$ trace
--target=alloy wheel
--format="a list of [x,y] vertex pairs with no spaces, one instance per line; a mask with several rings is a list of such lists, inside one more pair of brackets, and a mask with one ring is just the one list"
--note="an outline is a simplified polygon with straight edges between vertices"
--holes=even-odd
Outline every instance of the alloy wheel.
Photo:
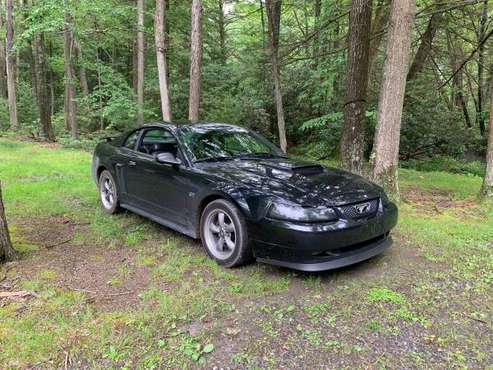
[[111,179],[107,177],[103,177],[100,187],[101,200],[105,209],[111,209],[114,205],[116,197],[115,188],[115,187]]
[[231,217],[224,210],[216,209],[209,214],[204,224],[204,231],[205,241],[209,250],[215,258],[222,260],[229,258],[233,253],[236,247],[236,229]]

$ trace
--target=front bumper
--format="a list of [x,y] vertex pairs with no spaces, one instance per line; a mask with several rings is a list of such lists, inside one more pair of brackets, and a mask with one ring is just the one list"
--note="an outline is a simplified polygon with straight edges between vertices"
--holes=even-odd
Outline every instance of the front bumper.
[[258,261],[304,271],[320,271],[333,269],[357,263],[380,254],[393,243],[389,233],[397,222],[397,207],[391,203],[384,208],[379,210],[375,216],[367,219],[352,220],[340,219],[336,222],[323,224],[307,224],[265,219],[261,222],[249,225],[249,234],[254,243],[254,254]]

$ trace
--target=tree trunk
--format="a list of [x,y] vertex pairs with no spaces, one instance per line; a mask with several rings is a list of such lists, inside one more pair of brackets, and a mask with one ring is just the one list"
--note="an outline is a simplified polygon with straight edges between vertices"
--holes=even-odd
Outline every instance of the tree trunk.
[[320,21],[322,8],[322,4],[321,0],[315,0],[314,9],[314,29],[313,32],[317,33],[313,40],[312,52],[312,56],[313,60],[311,66],[314,70],[318,65],[319,56],[320,50]]
[[132,84],[133,90],[135,95],[137,95],[137,91],[138,71],[138,56],[137,39],[135,39],[133,43],[132,60]]
[[166,20],[165,16],[166,12],[166,7],[165,0],[156,0],[155,21],[155,36],[156,50],[158,74],[159,80],[161,101],[162,115],[164,121],[170,122],[172,119],[170,98],[169,93],[166,51],[165,28]]
[[287,145],[283,104],[281,85],[280,71],[278,50],[279,44],[279,36],[282,0],[266,0],[267,22],[268,29],[269,47],[272,71],[272,77],[274,85],[274,93],[277,115],[277,120],[280,146],[283,151],[286,151]]
[[15,258],[16,254],[12,246],[8,229],[8,226],[6,218],[5,213],[2,196],[1,182],[0,184],[0,262],[9,261],[13,260]]
[[78,60],[79,66],[79,79],[81,91],[83,97],[87,97],[89,94],[89,89],[87,77],[86,69],[83,64],[83,58],[82,51],[79,44],[75,38],[74,39],[74,47],[76,55]]
[[407,81],[414,80],[417,76],[422,70],[431,51],[433,39],[440,24],[443,18],[443,13],[437,12],[432,15],[430,19],[426,30],[424,34],[422,35],[420,44],[411,66],[407,75]]
[[145,9],[144,0],[137,0],[137,124],[141,127],[144,123],[144,85],[145,51],[144,28],[144,13]]
[[6,53],[7,76],[8,101],[10,121],[10,126],[12,130],[17,130],[18,128],[17,108],[16,85],[16,52],[14,49],[14,44],[13,40],[14,34],[13,3],[13,0],[7,0],[7,22],[6,45],[7,48]]
[[379,0],[373,21],[372,22],[372,26],[370,48],[369,60],[370,66],[370,71],[372,70],[374,61],[377,54],[379,50],[383,37],[385,33],[385,27],[388,21],[389,10],[388,10],[389,0]]
[[[6,65],[6,49],[5,38],[0,38],[0,97],[6,99],[8,98],[7,84]],[[4,19],[5,14],[4,13],[4,4],[3,0],[0,0],[0,29],[4,29],[3,28],[5,24]]]
[[484,73],[484,42],[482,42],[485,36],[486,25],[487,17],[487,10],[488,1],[486,0],[483,3],[482,14],[480,20],[480,26],[478,34],[478,42],[480,43],[478,51],[477,74],[478,72],[477,97],[477,105],[476,120],[479,126],[480,132],[483,137],[485,136],[485,116],[483,110]]
[[70,27],[71,21],[71,17],[67,12],[65,16],[66,24],[63,31],[64,35],[64,49],[65,71],[66,72],[65,79],[65,96],[64,105],[65,123],[66,127],[70,128],[72,139],[77,140],[78,138],[78,130],[76,118],[75,95],[73,64],[72,58],[73,50],[73,35]]
[[42,33],[37,33],[34,37],[35,57],[34,64],[36,84],[36,95],[40,117],[41,129],[41,134],[44,139],[50,141],[54,141],[55,139],[51,119],[51,102],[48,89],[46,59],[45,54],[44,37]]
[[383,186],[386,190],[399,196],[398,179],[398,161],[401,121],[406,82],[406,76],[409,63],[412,31],[416,5],[415,0],[393,0],[391,10],[391,16],[389,28],[383,77],[378,106],[378,120],[375,135],[372,157],[373,171],[372,176],[375,181]]
[[493,198],[493,65],[491,68],[491,74],[490,97],[490,105],[489,126],[488,143],[486,153],[486,171],[482,186],[480,195],[483,197]]
[[224,15],[224,0],[218,0],[218,22],[217,27],[218,25],[219,41],[220,53],[219,58],[221,65],[225,65],[227,61],[226,40],[225,18]]
[[[463,113],[465,123],[467,128],[471,128],[472,126],[471,120],[468,109],[467,98],[463,91],[464,86],[463,75],[463,71],[459,70],[453,78],[453,97],[452,95],[453,104],[461,109]],[[456,47],[454,42],[451,40],[451,36],[449,32],[447,32],[447,48],[450,66],[452,71],[458,71],[459,66],[457,61],[462,60],[463,58],[461,49]]]
[[190,79],[189,102],[189,120],[192,122],[198,122],[199,120],[200,96],[201,90],[201,74],[202,52],[202,32],[201,27],[202,19],[202,5],[200,0],[192,0],[191,19],[191,44],[190,67]]
[[353,0],[350,14],[349,35],[349,45],[347,66],[347,85],[346,100],[344,106],[344,117],[340,147],[341,163],[344,168],[350,171],[361,174],[362,170],[364,151],[364,127],[366,94],[368,82],[370,37],[372,5],[372,0]]

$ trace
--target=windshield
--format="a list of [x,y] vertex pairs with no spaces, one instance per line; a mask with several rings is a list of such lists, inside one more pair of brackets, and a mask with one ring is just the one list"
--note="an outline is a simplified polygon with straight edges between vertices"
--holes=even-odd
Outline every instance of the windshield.
[[259,135],[242,128],[229,126],[221,126],[189,126],[181,128],[178,134],[181,140],[191,155],[194,162],[200,161],[231,158],[246,156],[277,156],[284,157],[283,152],[266,139]]

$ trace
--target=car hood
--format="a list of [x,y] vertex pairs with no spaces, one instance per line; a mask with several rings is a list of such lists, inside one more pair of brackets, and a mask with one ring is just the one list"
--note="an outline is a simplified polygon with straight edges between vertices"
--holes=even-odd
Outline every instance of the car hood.
[[317,206],[322,203],[332,206],[354,203],[381,196],[380,188],[360,176],[334,168],[324,167],[314,163],[288,158],[274,158],[272,159],[237,159],[226,161],[200,163],[200,168],[208,174],[220,177],[223,181],[232,182],[239,185],[245,190],[250,190],[258,194],[276,197],[289,201],[307,206]]

